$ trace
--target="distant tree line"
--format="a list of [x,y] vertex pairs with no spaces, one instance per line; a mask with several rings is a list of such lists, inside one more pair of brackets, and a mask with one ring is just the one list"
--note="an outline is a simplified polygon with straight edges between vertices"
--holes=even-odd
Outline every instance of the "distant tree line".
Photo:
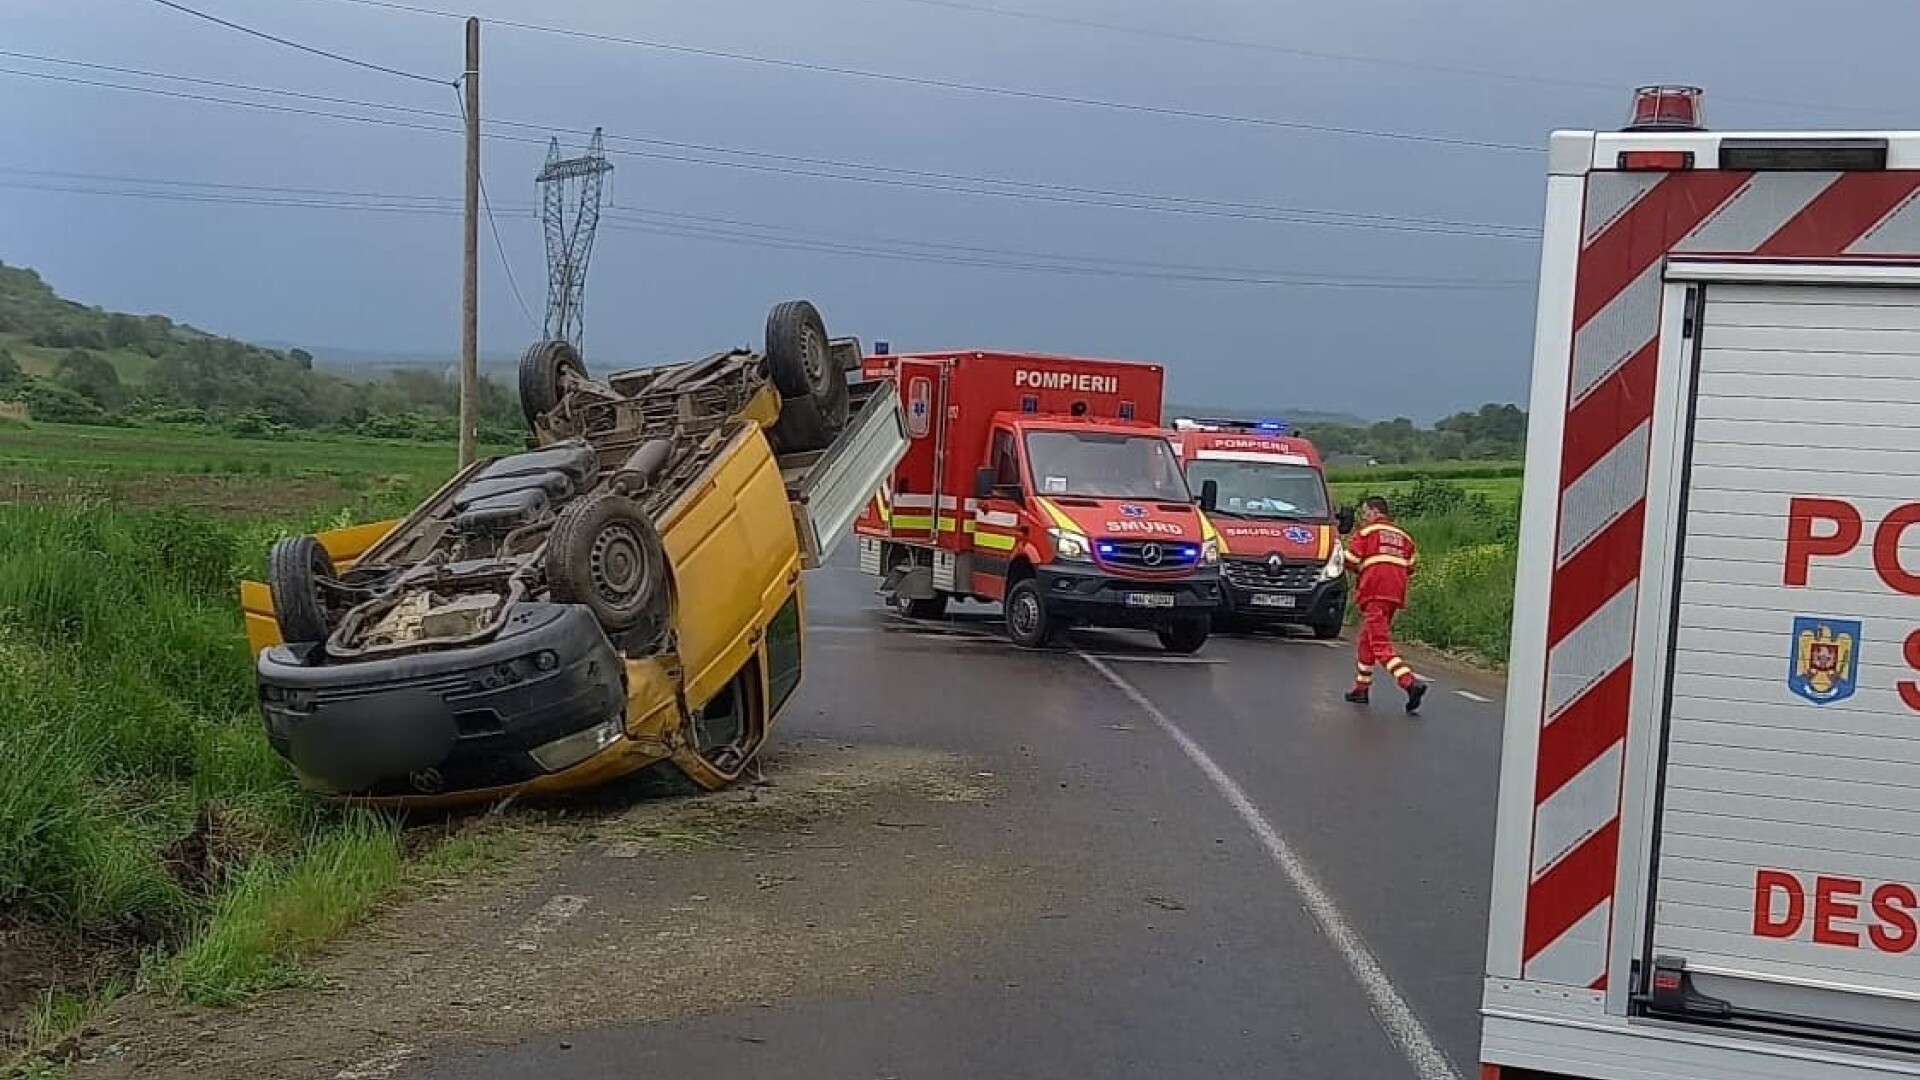
[[[457,436],[458,390],[455,384],[430,371],[398,371],[378,380],[349,380],[314,371],[313,355],[300,348],[283,352],[211,335],[160,316],[137,316],[107,312],[60,298],[33,270],[0,264],[0,398],[25,402],[31,417],[50,422],[109,424],[140,421],[218,426],[242,435],[266,435],[285,429],[327,430],[396,438],[451,440]],[[480,406],[482,438],[498,442],[518,441],[524,424],[513,392],[483,378]],[[60,350],[49,371],[30,375],[14,350],[45,358],[51,350]]]
[[1383,464],[1402,464],[1435,461],[1478,460],[1516,460],[1524,455],[1527,421],[1526,413],[1514,404],[1487,404],[1475,411],[1453,414],[1423,430],[1406,417],[1364,425],[1336,424],[1307,424],[1301,430],[1323,454],[1362,457]]

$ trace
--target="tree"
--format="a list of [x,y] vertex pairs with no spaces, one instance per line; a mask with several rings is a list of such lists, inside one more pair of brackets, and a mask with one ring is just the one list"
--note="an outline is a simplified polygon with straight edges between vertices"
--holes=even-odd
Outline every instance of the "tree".
[[27,385],[25,396],[29,415],[33,420],[51,423],[92,424],[111,424],[111,418],[92,400],[64,386],[43,382],[34,382]]
[[313,369],[314,359],[311,353],[301,348],[290,349],[289,356],[290,360],[303,371],[309,371]]
[[107,347],[117,349],[125,349],[143,346],[147,336],[147,330],[143,320],[135,316],[117,313],[107,315],[105,325],[105,336]]
[[0,347],[0,390],[7,390],[18,386],[26,380],[25,374],[12,354],[5,347]]
[[105,410],[118,409],[125,401],[126,395],[115,368],[102,357],[83,349],[72,349],[64,355],[57,364],[54,377],[57,384],[78,394]]

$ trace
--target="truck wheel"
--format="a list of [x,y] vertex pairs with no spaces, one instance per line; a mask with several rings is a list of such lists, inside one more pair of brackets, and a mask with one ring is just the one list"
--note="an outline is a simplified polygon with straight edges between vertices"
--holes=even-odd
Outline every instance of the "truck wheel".
[[667,557],[656,528],[639,507],[625,496],[602,494],[577,500],[563,510],[554,525],[547,544],[546,574],[553,601],[585,605],[608,632],[626,631],[651,618],[663,623],[665,613],[654,610],[669,600]]
[[1168,652],[1182,655],[1196,653],[1208,639],[1211,630],[1210,619],[1194,618],[1181,620],[1156,627],[1156,634],[1164,650]]
[[1337,639],[1343,627],[1342,620],[1337,616],[1329,620],[1310,624],[1310,629],[1314,638],[1321,640]]
[[1051,639],[1057,626],[1044,595],[1033,578],[1028,578],[1017,582],[1008,590],[1004,602],[1006,623],[1010,639],[1023,648],[1043,648]]
[[304,535],[276,540],[269,553],[268,578],[277,626],[283,641],[289,644],[318,643],[326,640],[330,632],[317,579],[335,576],[335,569],[327,552],[313,536]]
[[580,353],[566,340],[554,339],[535,343],[524,352],[518,368],[520,402],[529,427],[533,428],[539,418],[557,405],[564,391],[567,373],[583,379],[588,375]]
[[850,414],[850,394],[845,373],[835,363],[821,316],[809,301],[790,301],[774,306],[767,319],[765,348],[770,377],[783,398],[780,416],[770,434],[780,450],[789,453],[825,449],[845,426]]

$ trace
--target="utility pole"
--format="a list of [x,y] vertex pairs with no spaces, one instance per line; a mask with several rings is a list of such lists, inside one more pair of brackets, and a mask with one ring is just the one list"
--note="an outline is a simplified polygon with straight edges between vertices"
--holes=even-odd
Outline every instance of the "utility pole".
[[464,261],[459,416],[459,466],[464,469],[476,459],[479,383],[477,353],[478,267],[480,188],[480,20],[470,17],[466,24],[466,61],[464,73],[466,144],[464,227]]

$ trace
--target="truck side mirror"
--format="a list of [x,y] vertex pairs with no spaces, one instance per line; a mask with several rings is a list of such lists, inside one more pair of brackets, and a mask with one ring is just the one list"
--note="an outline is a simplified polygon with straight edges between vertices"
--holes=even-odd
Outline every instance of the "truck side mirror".
[[1343,535],[1351,533],[1355,524],[1355,513],[1352,507],[1343,506],[1338,509],[1335,519],[1339,533]]
[[1218,499],[1218,484],[1216,480],[1208,479],[1203,481],[1198,499],[1198,505],[1203,512],[1211,512],[1217,509]]
[[997,471],[991,467],[983,466],[976,469],[974,485],[975,499],[985,499],[993,497]]

